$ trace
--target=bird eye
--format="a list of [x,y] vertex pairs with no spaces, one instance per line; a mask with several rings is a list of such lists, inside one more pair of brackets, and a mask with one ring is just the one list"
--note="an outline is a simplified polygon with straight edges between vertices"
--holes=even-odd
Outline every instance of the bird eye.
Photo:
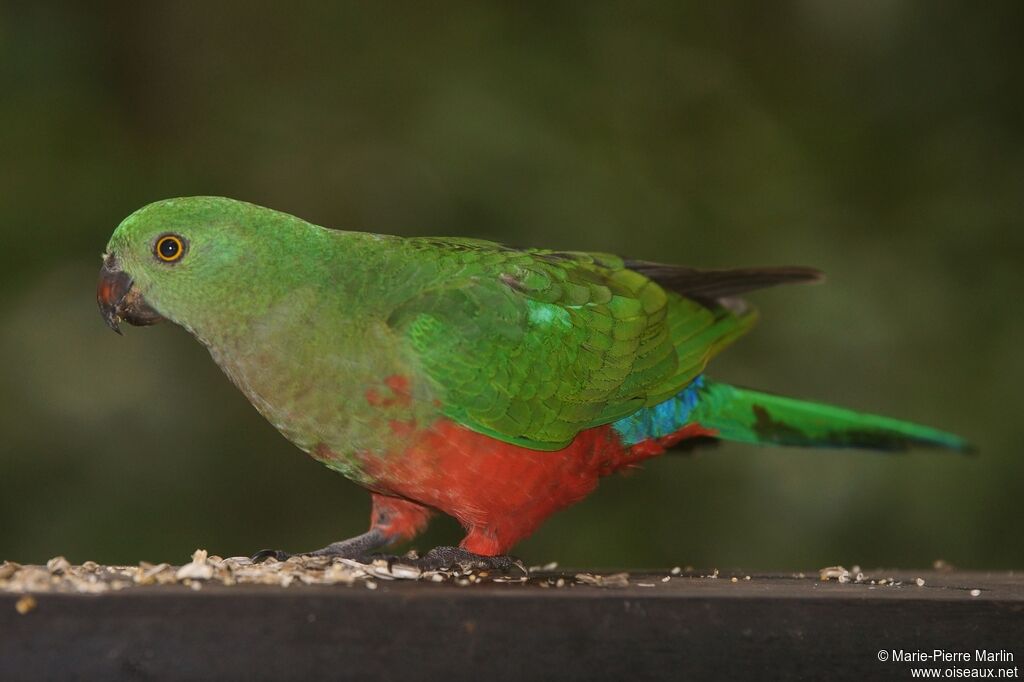
[[161,261],[167,263],[174,263],[180,260],[183,256],[186,249],[184,240],[180,236],[172,234],[168,234],[162,236],[157,239],[154,250],[155,256]]

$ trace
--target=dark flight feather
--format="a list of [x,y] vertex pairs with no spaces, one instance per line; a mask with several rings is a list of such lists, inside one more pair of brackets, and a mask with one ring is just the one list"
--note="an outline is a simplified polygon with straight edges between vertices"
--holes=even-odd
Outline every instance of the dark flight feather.
[[774,266],[721,269],[702,269],[637,260],[625,260],[625,266],[653,280],[664,287],[692,299],[703,302],[710,302],[739,295],[754,290],[790,283],[816,283],[824,280],[824,274],[818,269],[801,266]]

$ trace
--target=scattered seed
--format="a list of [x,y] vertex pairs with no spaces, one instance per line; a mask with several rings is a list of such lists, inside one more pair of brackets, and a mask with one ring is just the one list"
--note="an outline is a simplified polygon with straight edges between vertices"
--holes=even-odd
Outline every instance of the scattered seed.
[[677,566],[675,566],[670,571],[671,575],[675,576],[679,575],[682,571],[681,567]]
[[915,579],[915,582],[918,587],[923,587],[925,584],[925,580],[919,577]]
[[819,580],[825,582],[834,579],[841,582],[849,582],[850,572],[841,566],[831,566],[819,570]]
[[981,590],[979,589],[972,589],[969,594],[973,597],[977,597],[981,595]]
[[598,587],[615,588],[627,587],[629,584],[629,573],[619,573],[607,575],[598,575],[587,573],[580,573],[575,575],[576,582],[583,585],[589,585]]
[[18,600],[15,605],[16,611],[21,615],[25,615],[37,607],[37,600],[31,595],[25,595]]
[[214,568],[207,560],[207,550],[197,549],[192,556],[192,561],[188,564],[183,565],[176,573],[176,578],[179,580],[194,579],[207,580],[213,577],[214,572]]

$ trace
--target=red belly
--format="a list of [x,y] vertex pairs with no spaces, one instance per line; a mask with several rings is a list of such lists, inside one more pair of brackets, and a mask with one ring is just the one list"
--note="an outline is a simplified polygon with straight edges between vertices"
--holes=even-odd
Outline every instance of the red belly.
[[612,428],[606,425],[581,432],[569,447],[555,452],[536,451],[511,444],[471,431],[448,420],[439,420],[406,451],[383,457],[369,457],[364,463],[369,474],[375,479],[374,491],[399,496],[442,511],[458,519],[469,532],[461,544],[465,549],[483,555],[504,554],[517,542],[530,534],[552,513],[581,500],[594,490],[600,477],[663,452],[665,447],[683,438],[707,434],[698,427],[688,428],[659,443],[648,442],[625,448]]

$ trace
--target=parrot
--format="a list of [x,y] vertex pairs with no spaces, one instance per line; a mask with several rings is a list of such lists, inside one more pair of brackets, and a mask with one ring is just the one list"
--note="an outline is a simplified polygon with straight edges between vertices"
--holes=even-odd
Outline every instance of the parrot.
[[[182,327],[207,348],[216,363],[266,420],[299,449],[370,492],[370,530],[301,555],[363,559],[386,547],[415,538],[438,512],[455,518],[466,532],[458,547],[436,547],[417,559],[429,568],[468,563],[503,570],[522,565],[508,553],[551,515],[586,498],[603,478],[676,448],[716,439],[750,444],[901,451],[916,445],[969,453],[971,445],[961,437],[922,425],[716,382],[704,373],[710,360],[753,327],[758,312],[741,295],[775,285],[820,282],[824,274],[811,267],[783,266],[706,269],[629,259],[606,253],[514,248],[474,238],[403,237],[324,228],[283,212],[224,197],[183,197],[154,202],[129,215],[115,228],[103,255],[96,300],[106,324],[120,334],[120,323],[146,327],[166,320]],[[288,559],[284,550],[261,550],[253,560]]]

